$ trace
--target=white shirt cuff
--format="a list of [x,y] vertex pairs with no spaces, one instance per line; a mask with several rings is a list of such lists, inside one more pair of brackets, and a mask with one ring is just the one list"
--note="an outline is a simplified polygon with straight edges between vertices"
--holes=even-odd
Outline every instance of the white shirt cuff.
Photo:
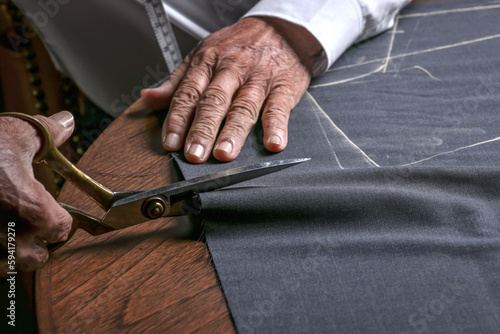
[[358,0],[316,0],[312,1],[296,0],[281,1],[271,0],[262,0],[243,16],[270,16],[279,18],[304,27],[316,38],[323,48],[323,53],[314,58],[313,69],[313,76],[319,75],[326,71],[340,56],[344,51],[357,41],[370,37],[387,29],[393,25],[395,15],[411,0],[390,0],[380,1]]

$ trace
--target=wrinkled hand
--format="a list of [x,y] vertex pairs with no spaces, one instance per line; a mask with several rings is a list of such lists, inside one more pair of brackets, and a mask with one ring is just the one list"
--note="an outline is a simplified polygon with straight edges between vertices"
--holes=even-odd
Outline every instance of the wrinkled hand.
[[[155,110],[170,107],[162,132],[163,145],[167,151],[176,151],[183,147],[187,160],[193,163],[202,163],[208,159],[212,150],[215,158],[224,162],[233,160],[237,157],[251,128],[257,121],[262,110],[261,120],[264,132],[263,142],[267,150],[278,153],[287,146],[287,128],[290,111],[297,104],[309,85],[311,78],[313,56],[321,50],[320,44],[303,28],[276,18],[250,17],[210,35],[200,43],[186,58],[160,88],[143,90],[141,95],[144,105],[150,109]],[[219,135],[220,127],[225,118],[225,123]]]
[[[72,225],[72,218],[68,212],[61,208],[55,200],[34,177],[32,166],[32,159],[41,147],[41,139],[36,129],[27,122],[17,118],[9,117],[0,117],[0,243],[2,250],[0,261],[0,276],[4,276],[7,271],[7,263],[8,236],[8,232],[15,232],[15,264],[18,269],[24,271],[33,271],[42,265],[48,258],[48,250],[44,244],[64,241],[67,237]],[[48,127],[57,146],[63,143],[72,133],[74,124],[72,115],[68,112],[60,112],[48,118],[41,116],[35,116]],[[13,230],[7,228],[13,225],[8,223],[14,223]]]

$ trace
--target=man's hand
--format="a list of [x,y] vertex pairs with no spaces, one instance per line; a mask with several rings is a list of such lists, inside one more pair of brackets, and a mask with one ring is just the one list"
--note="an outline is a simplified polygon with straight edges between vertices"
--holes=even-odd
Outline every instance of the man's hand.
[[[212,34],[202,41],[185,59],[160,88],[142,90],[142,100],[145,106],[154,110],[170,107],[162,132],[163,145],[167,151],[175,151],[184,147],[186,159],[193,163],[202,163],[208,159],[212,150],[215,158],[224,162],[233,160],[237,157],[251,128],[257,121],[262,110],[261,120],[264,131],[263,141],[266,149],[272,152],[282,151],[287,146],[287,128],[290,111],[298,102],[308,87],[311,77],[313,56],[321,51],[321,46],[313,36],[303,28],[280,19],[261,17],[249,17]],[[219,135],[220,127],[225,118],[225,123]]]
[[[68,212],[61,208],[55,200],[34,177],[32,166],[32,159],[41,147],[41,139],[36,129],[27,122],[13,117],[0,117],[0,245],[2,249],[0,260],[0,277],[7,273],[7,226],[9,222],[15,222],[15,260],[17,268],[24,271],[33,271],[42,265],[48,258],[46,243],[53,243],[65,240],[71,230],[72,218]],[[72,133],[74,126],[73,116],[68,112],[60,112],[48,118],[41,116],[35,116],[48,127],[57,146],[63,143]]]

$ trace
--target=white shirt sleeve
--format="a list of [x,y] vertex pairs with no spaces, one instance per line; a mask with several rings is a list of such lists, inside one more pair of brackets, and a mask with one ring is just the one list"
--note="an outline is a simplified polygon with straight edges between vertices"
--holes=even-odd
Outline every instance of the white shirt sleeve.
[[375,35],[393,26],[395,17],[400,10],[412,0],[313,0],[309,1],[299,0],[278,1],[274,0],[262,0],[243,16],[268,16],[277,17],[303,27],[309,31],[319,42],[323,48],[323,52],[315,60],[313,71],[314,76],[320,75],[329,68],[348,47],[357,42]]

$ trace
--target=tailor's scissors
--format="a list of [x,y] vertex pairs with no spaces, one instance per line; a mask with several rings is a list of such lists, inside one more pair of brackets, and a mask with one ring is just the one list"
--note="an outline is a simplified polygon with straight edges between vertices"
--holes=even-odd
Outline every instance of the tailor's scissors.
[[55,250],[70,239],[77,229],[81,228],[94,236],[121,229],[162,217],[196,214],[200,212],[198,193],[211,191],[261,176],[287,168],[310,159],[296,159],[280,160],[229,169],[211,174],[181,181],[158,189],[139,191],[114,192],[94,180],[78,169],[62,155],[55,145],[48,129],[41,121],[29,115],[20,113],[1,113],[0,116],[10,116],[20,118],[29,122],[37,128],[42,136],[42,147],[34,159],[34,163],[43,162],[67,180],[73,183],[88,196],[94,200],[106,213],[102,219],[90,215],[78,209],[63,203],[59,204],[73,216],[73,228],[67,240],[63,242],[48,245],[49,250]]

